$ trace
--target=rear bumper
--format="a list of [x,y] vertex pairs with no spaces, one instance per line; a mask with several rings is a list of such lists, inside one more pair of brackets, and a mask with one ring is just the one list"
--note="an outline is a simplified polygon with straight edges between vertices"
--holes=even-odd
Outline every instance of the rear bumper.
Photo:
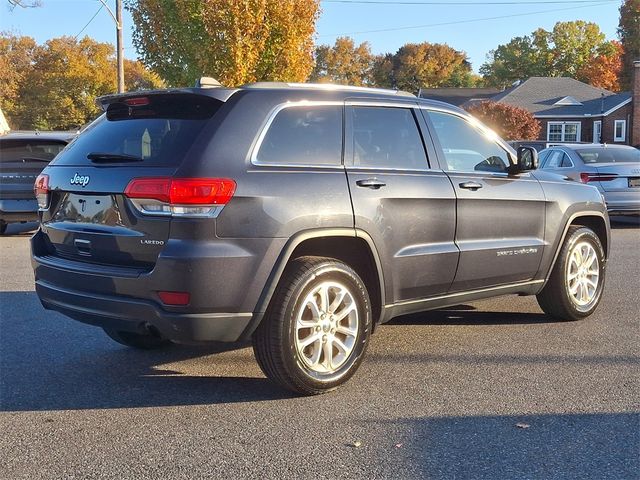
[[38,207],[36,199],[26,199],[22,200],[18,199],[4,199],[0,201],[0,220],[4,221],[8,223],[13,222],[17,222],[38,221]]
[[636,192],[625,191],[623,192],[604,192],[604,194],[607,210],[610,215],[629,215],[640,214],[640,191]]
[[192,342],[223,341],[228,342],[237,341],[254,316],[250,313],[203,313],[197,314],[165,312],[151,302],[130,298],[91,294],[65,289],[40,280],[36,280],[36,291],[44,308],[56,311],[81,322],[106,328],[139,333],[148,332],[151,325],[164,337],[174,341],[187,343]]

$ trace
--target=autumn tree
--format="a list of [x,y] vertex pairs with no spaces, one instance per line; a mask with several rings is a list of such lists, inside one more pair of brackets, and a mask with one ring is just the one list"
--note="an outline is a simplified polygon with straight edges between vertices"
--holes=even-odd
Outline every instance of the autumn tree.
[[32,38],[27,36],[18,36],[8,33],[2,33],[0,36],[0,107],[8,117],[14,116],[19,105],[20,86],[24,83],[25,77],[30,73],[33,68],[33,60],[35,51],[37,47],[36,41]]
[[573,77],[593,59],[597,56],[605,43],[605,36],[596,24],[583,21],[573,21],[569,22],[557,22],[552,31],[537,29],[529,36],[513,38],[509,43],[499,46],[489,53],[487,62],[481,67],[480,71],[488,85],[503,87],[508,86],[517,80],[523,80],[533,76],[564,76]]
[[[47,130],[54,129],[67,129],[81,126],[100,113],[95,103],[95,97],[116,91],[116,71],[113,45],[97,42],[87,37],[80,40],[70,37],[62,37],[49,40],[43,45],[37,45],[32,38],[1,34],[0,42],[0,105],[14,128]],[[125,63],[126,87],[130,90],[162,87],[163,83],[158,76],[146,70],[139,62],[128,60]]]
[[368,41],[356,46],[352,38],[346,37],[338,37],[333,46],[321,45],[315,48],[315,65],[309,80],[316,82],[328,82],[340,84],[361,86],[372,84],[371,72],[375,58],[372,54]]
[[214,77],[224,84],[232,86],[255,81],[305,81],[313,68],[313,36],[320,9],[318,0],[126,0],[125,5],[132,15],[136,27],[133,33],[133,42],[143,62],[173,86],[192,85],[198,77],[205,75]]
[[576,74],[577,79],[596,87],[619,92],[621,88],[620,79],[622,72],[622,60],[623,48],[621,43],[615,41],[611,41],[602,45],[597,54],[592,57]]
[[634,67],[632,62],[640,60],[640,0],[624,0],[620,8],[620,16],[618,32],[623,48],[622,63],[622,70],[620,82],[622,89],[630,89],[632,84]]
[[524,109],[510,105],[497,102],[485,101],[473,105],[467,108],[467,111],[476,117],[492,129],[499,135],[506,140],[533,140],[537,139],[541,129],[541,125],[530,112]]

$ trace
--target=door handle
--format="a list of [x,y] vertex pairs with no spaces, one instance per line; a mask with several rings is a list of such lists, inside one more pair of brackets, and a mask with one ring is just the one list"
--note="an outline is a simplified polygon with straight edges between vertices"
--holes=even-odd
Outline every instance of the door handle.
[[460,183],[459,186],[461,188],[470,190],[475,191],[476,191],[484,186],[480,183],[471,181],[467,181],[469,182]]
[[361,187],[370,188],[376,190],[386,185],[387,184],[375,178],[367,178],[369,179],[365,179],[356,181],[356,184]]

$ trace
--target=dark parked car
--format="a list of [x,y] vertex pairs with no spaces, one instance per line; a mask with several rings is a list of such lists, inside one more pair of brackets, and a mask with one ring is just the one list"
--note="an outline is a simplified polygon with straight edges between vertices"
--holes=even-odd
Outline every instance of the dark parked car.
[[540,153],[540,169],[559,174],[576,181],[595,186],[603,195],[610,215],[640,215],[640,150],[629,146],[621,145],[576,144],[557,146],[545,150]]
[[42,170],[67,144],[73,137],[74,133],[64,132],[13,132],[0,137],[0,234],[4,234],[9,223],[34,221],[38,220],[38,206],[34,195],[33,186],[35,179]]
[[575,182],[562,182],[557,175],[535,170],[537,155],[533,149],[513,150],[460,108],[394,91],[328,86],[273,84],[254,84],[235,89],[196,88],[116,95],[99,99],[106,114],[77,137],[36,180],[42,225],[31,241],[37,293],[44,307],[101,327],[117,342],[139,348],[154,348],[177,342],[252,340],[256,359],[267,376],[285,387],[307,395],[332,390],[352,376],[362,361],[374,326],[398,316],[504,294],[536,295],[543,310],[555,318],[572,321],[592,314],[601,299],[610,240],[607,212],[597,188]]

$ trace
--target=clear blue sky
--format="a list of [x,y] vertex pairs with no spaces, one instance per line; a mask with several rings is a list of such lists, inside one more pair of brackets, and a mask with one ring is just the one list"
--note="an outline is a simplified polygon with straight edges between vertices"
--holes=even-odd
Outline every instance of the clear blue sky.
[[[428,0],[392,0],[394,5],[322,3],[322,13],[317,26],[317,43],[333,43],[337,36],[348,34],[358,42],[368,41],[375,53],[394,52],[404,43],[426,41],[444,43],[467,53],[476,72],[485,60],[487,53],[498,45],[508,42],[512,37],[525,35],[540,27],[550,30],[557,21],[584,20],[597,23],[609,39],[615,39],[620,1],[605,1],[591,5],[562,3],[568,0],[534,5],[404,5],[400,3],[416,2]],[[33,9],[16,8],[10,12],[7,0],[0,0],[4,5],[0,5],[0,30],[32,36],[39,42],[62,35],[76,36],[101,6],[97,0],[42,0],[43,7]],[[115,43],[115,26],[104,8],[82,33],[101,41]],[[136,59],[136,51],[131,42],[132,20],[125,10],[125,56]],[[465,23],[451,23],[490,17],[503,17],[490,20]],[[398,29],[404,27],[418,27],[386,31],[370,32],[374,30]],[[106,0],[113,9],[115,0]],[[522,0],[484,0],[489,1],[526,1]],[[467,0],[479,4],[483,0]],[[533,12],[546,12],[526,15]],[[553,0],[537,0],[549,2]]]

